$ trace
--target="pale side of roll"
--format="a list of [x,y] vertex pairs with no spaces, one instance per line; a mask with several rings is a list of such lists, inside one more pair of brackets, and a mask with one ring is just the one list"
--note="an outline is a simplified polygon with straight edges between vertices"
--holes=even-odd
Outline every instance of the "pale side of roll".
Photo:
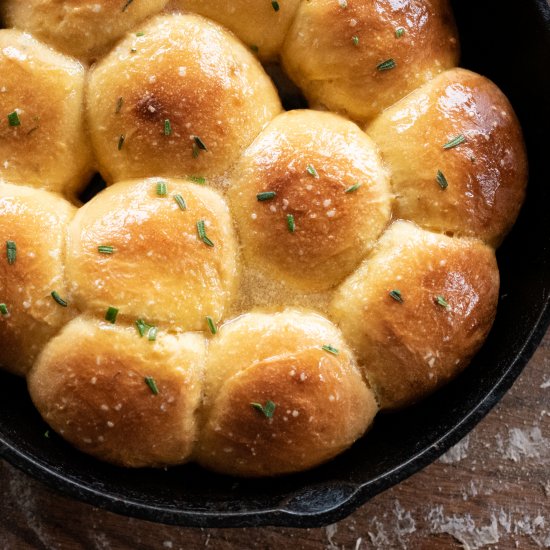
[[[65,232],[68,224],[76,212],[75,208],[59,196],[42,190],[4,183],[0,184],[0,305],[0,366],[16,374],[25,375],[31,367],[42,348],[75,314],[64,278]],[[55,291],[58,301],[51,295]]]
[[288,309],[275,314],[252,312],[224,325],[210,344],[206,370],[205,403],[202,414],[203,422],[195,457],[200,464],[219,472],[243,476],[269,476],[305,470],[328,460],[346,449],[366,431],[378,409],[374,396],[363,380],[352,355],[336,327],[322,317],[312,313]]
[[355,120],[367,122],[383,110],[444,70],[457,65],[459,52],[458,38],[448,0],[349,0],[342,2],[336,0],[311,0],[300,4],[296,17],[283,46],[282,55],[283,64],[289,75],[303,91],[312,106],[343,113]]
[[0,127],[0,178],[6,181],[56,191],[72,197],[81,189],[92,173],[92,159],[90,143],[84,122],[84,99],[85,69],[80,63],[52,50],[29,35],[15,30],[2,29],[0,33],[0,73],[2,77],[0,88],[0,112],[2,116]]
[[519,123],[507,98],[491,81],[475,73],[462,69],[452,69],[440,75],[385,111],[366,130],[379,146],[392,172],[392,183],[396,198],[396,217],[412,220],[425,228],[467,236],[476,236],[494,245],[498,245],[515,221],[524,198],[527,181],[527,157]]
[[196,411],[199,406],[204,375],[205,341],[199,334],[188,333],[176,335],[161,333],[155,341],[140,337],[135,327],[116,325],[79,316],[64,328],[46,347],[28,377],[29,391],[35,405],[48,424],[60,435],[79,449],[100,459],[126,467],[164,466],[183,463],[190,458],[197,435]]
[[88,117],[92,140],[102,176],[110,183],[133,177],[163,176],[171,177],[220,175],[228,169],[265,126],[282,109],[276,90],[253,54],[230,33],[212,22],[197,15],[159,15],[141,28],[141,33],[129,33],[107,57],[103,58],[91,71],[88,89]]
[[288,112],[276,118],[247,150],[232,172],[229,196],[242,241],[244,254],[248,264],[308,292],[328,289],[335,286],[354,270],[372,247],[389,222],[392,202],[388,173],[382,163],[376,146],[355,124],[337,115],[305,110]]
[[182,330],[208,330],[207,317],[218,323],[231,300],[237,277],[237,244],[228,208],[223,198],[216,192],[204,186],[180,180],[152,178],[122,182],[105,190],[80,209],[69,227],[67,259],[67,277],[79,309],[104,317],[109,307],[119,309],[119,315],[131,323],[140,318],[149,324],[158,324]]
[[384,235],[373,253],[357,271],[338,289],[331,308],[332,318],[337,322],[345,337],[357,354],[359,363],[377,395],[382,409],[400,408],[418,401],[446,383],[464,369],[484,342],[494,320],[498,300],[499,276],[494,251],[479,240],[453,238],[425,231],[408,222],[395,222]]

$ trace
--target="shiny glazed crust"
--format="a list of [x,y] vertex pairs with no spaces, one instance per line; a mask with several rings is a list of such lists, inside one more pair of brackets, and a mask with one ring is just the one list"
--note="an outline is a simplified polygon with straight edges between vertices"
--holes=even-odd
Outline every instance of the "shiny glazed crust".
[[[32,401],[53,430],[79,449],[102,460],[126,467],[169,466],[193,460],[220,473],[250,477],[281,475],[314,467],[341,453],[368,430],[378,410],[402,409],[436,390],[464,369],[488,335],[497,309],[499,278],[494,250],[514,222],[525,194],[527,162],[519,124],[507,99],[490,80],[456,67],[459,42],[446,0],[324,0],[271,2],[203,0],[107,2],[35,0],[3,3],[7,23],[30,30],[45,43],[17,30],[0,30],[1,106],[5,116],[0,158],[0,366],[27,378]],[[276,89],[257,59],[272,60],[278,57],[316,110],[283,111]],[[82,207],[76,196],[96,168],[109,186]]]

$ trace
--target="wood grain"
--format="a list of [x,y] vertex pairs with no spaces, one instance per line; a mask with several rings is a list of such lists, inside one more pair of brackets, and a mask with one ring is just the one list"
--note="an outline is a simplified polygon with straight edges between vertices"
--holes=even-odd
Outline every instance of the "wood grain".
[[0,548],[9,550],[42,549],[182,549],[209,548],[227,550],[248,548],[337,549],[363,550],[370,549],[432,549],[443,550],[461,548],[512,549],[550,548],[550,336],[549,332],[534,357],[512,389],[486,419],[464,440],[440,460],[399,485],[373,499],[345,520],[326,528],[305,530],[272,528],[244,529],[187,529],[158,525],[112,514],[58,495],[4,462],[0,462]]

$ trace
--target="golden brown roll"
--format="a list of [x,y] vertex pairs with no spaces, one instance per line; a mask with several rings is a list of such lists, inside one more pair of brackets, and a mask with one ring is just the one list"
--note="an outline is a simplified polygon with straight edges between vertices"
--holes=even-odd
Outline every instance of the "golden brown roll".
[[459,51],[457,36],[452,14],[447,0],[405,0],[398,2],[387,0],[312,0],[300,4],[296,17],[283,46],[282,59],[289,76],[297,83],[313,106],[344,113],[356,120],[366,121],[442,71],[457,64]]
[[81,450],[98,458],[118,465],[130,467],[159,466],[179,464],[189,459],[197,434],[195,414],[200,402],[204,371],[205,343],[201,335],[189,333],[176,335],[160,333],[155,341],[140,337],[135,327],[118,325],[79,317],[66,326],[46,347],[28,377],[29,391],[35,405],[48,424],[60,435]]
[[498,245],[513,224],[523,201],[527,179],[527,160],[521,130],[513,110],[507,99],[495,85],[484,77],[463,69],[453,69],[442,74],[388,109],[368,127],[368,133],[381,148],[384,158],[392,170],[393,189],[396,194],[396,216],[412,220],[426,228],[463,235],[476,236],[494,245]]
[[374,396],[362,379],[352,355],[339,332],[329,321],[315,314],[288,309],[275,314],[250,313],[224,325],[210,345],[206,373],[204,423],[199,436],[196,458],[200,464],[220,472],[243,476],[268,476],[307,469],[326,461],[349,447],[369,426],[377,410]]
[[69,196],[74,195],[90,176],[92,163],[89,140],[84,125],[83,107],[85,72],[81,64],[52,50],[26,34],[12,30],[0,30],[0,72],[2,79],[0,86],[0,111],[4,117],[0,127],[0,179],[12,182],[64,193]]
[[167,0],[4,0],[0,10],[6,24],[28,32],[66,54],[80,58],[86,61],[92,61],[105,52],[112,43],[151,15],[157,13],[165,7]]
[[282,110],[275,88],[252,53],[224,29],[206,19],[193,15],[168,15],[155,18],[141,28],[139,35],[130,34],[92,70],[88,90],[88,115],[92,138],[101,172],[108,182],[134,177],[161,176],[172,177],[217,175],[229,168],[269,121]]
[[196,13],[214,20],[232,31],[263,60],[271,60],[276,59],[282,46],[283,41],[301,0],[282,0],[278,2],[251,0],[238,0],[229,2],[225,0],[173,0],[168,4],[168,9],[175,10],[184,10]]
[[332,316],[338,323],[345,337],[357,354],[359,363],[372,386],[383,409],[395,409],[414,403],[444,384],[463,370],[484,341],[492,325],[498,300],[499,276],[494,251],[479,240],[453,238],[425,231],[410,223],[396,221],[384,235],[370,257],[339,289],[331,306]]
[[104,317],[109,307],[119,309],[119,315],[131,322],[140,319],[152,324],[163,323],[184,330],[207,330],[207,315],[217,322],[230,302],[235,283],[237,246],[229,211],[223,199],[212,189],[184,181],[153,178],[120,183],[102,192],[80,209],[69,227],[67,259],[67,276],[79,308]]
[[388,223],[391,210],[389,178],[373,142],[354,124],[337,115],[304,110],[288,112],[276,118],[247,150],[233,171],[229,196],[248,264],[309,291],[322,290],[334,286],[355,269]]
[[25,375],[46,342],[75,314],[64,278],[63,260],[65,252],[65,234],[67,225],[76,211],[68,202],[56,195],[40,190],[0,182],[0,366],[16,374]]

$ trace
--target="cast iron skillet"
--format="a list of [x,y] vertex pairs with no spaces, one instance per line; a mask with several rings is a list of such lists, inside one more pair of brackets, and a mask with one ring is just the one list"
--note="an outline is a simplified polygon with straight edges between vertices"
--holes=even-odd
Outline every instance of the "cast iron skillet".
[[277,525],[303,527],[317,526],[337,521],[373,496],[397,483],[431,462],[465,435],[498,401],[512,384],[536,348],[550,323],[550,193],[549,146],[550,110],[550,8],[545,0],[520,0],[505,3],[499,0],[457,0],[454,4],[463,47],[462,65],[493,79],[509,97],[521,120],[529,151],[531,174],[527,201],[517,224],[498,254],[502,280],[501,300],[495,325],[485,345],[470,367],[453,383],[423,403],[402,413],[378,417],[371,432],[351,449],[327,465],[306,473],[273,480],[238,480],[213,474],[191,465],[164,471],[119,469],[98,462],[74,450],[53,434],[48,438],[44,435],[47,428],[31,404],[23,381],[5,374],[0,375],[0,456],[49,485],[73,497],[116,512],[158,522],[205,527]]

